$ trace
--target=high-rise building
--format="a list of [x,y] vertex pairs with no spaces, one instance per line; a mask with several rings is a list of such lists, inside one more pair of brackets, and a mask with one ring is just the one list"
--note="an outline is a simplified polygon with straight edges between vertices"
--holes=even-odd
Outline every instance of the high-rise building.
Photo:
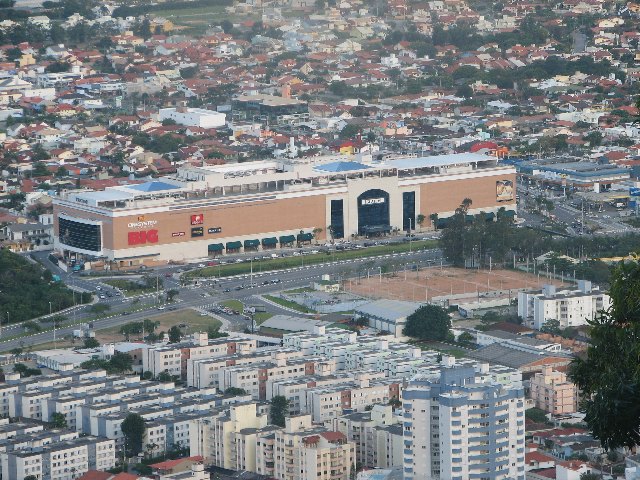
[[403,394],[404,428],[404,480],[465,480],[469,479],[486,480],[519,480],[525,478],[525,467],[524,392],[519,372],[505,367],[493,367],[490,372],[488,365],[468,363],[456,366],[453,359],[445,358],[442,365],[415,376]]

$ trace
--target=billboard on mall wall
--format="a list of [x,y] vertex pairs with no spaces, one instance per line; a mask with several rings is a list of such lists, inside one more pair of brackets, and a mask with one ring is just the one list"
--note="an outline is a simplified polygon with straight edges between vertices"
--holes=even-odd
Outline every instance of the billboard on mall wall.
[[191,215],[191,225],[202,225],[204,221],[203,214],[194,214],[196,215]]
[[501,180],[496,182],[496,198],[497,202],[512,201],[513,199],[513,182],[510,180]]

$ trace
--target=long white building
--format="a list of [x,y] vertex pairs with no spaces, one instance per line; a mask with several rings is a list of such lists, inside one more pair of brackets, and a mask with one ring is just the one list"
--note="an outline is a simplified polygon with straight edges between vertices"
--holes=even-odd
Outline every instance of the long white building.
[[518,292],[518,315],[523,318],[527,325],[540,330],[549,319],[558,320],[561,328],[574,327],[586,325],[588,321],[596,318],[600,311],[608,309],[611,304],[611,298],[597,287],[593,287],[590,281],[579,280],[577,289],[567,289],[557,290],[555,286],[545,285],[541,292]]
[[178,108],[166,108],[160,109],[158,117],[160,121],[167,120],[173,120],[178,124],[186,126],[194,126],[204,128],[214,128],[224,126],[226,119],[226,115],[215,111],[198,108],[176,107]]
[[497,367],[492,373],[487,364],[471,364],[455,365],[453,358],[445,358],[442,367],[415,376],[404,391],[404,480],[464,480],[473,479],[496,480],[525,480],[525,463],[524,390],[519,372],[509,369]]

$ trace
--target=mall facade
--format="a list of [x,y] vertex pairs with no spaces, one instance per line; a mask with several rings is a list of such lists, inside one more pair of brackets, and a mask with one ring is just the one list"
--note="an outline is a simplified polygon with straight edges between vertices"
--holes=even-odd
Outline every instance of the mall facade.
[[417,216],[424,215],[423,229],[431,228],[430,214],[437,213],[441,227],[465,198],[472,199],[469,215],[483,214],[490,221],[503,206],[510,215],[515,215],[515,168],[497,163],[496,157],[465,153],[439,156],[392,158],[377,160],[349,157],[319,157],[314,159],[261,161],[217,166],[183,166],[176,174],[147,182],[107,188],[102,191],[71,191],[54,200],[55,228],[54,248],[68,260],[80,262],[101,259],[115,267],[127,267],[167,261],[185,261],[245,251],[270,250],[312,242],[363,236],[377,236],[400,230],[415,230]]

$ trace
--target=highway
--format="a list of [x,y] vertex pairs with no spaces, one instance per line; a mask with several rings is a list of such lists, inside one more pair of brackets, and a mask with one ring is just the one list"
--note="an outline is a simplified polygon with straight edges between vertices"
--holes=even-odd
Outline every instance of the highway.
[[[286,309],[261,301],[258,296],[307,285],[327,274],[340,278],[352,278],[365,274],[377,275],[380,267],[401,270],[404,265],[436,266],[442,262],[442,252],[438,249],[389,254],[383,256],[334,261],[327,255],[328,263],[302,266],[303,260],[301,256],[301,266],[278,271],[261,272],[219,279],[201,279],[184,286],[180,282],[180,270],[185,270],[185,266],[168,266],[150,270],[144,274],[159,275],[167,289],[176,289],[180,292],[175,303],[167,306],[173,309],[201,308],[230,299],[235,299],[249,305],[263,305],[268,312],[275,314],[292,314]],[[167,310],[158,310],[155,305],[138,312],[123,314],[124,310],[132,310],[136,297],[125,298],[114,296],[99,300],[110,307],[109,317],[92,320],[96,315],[88,311],[89,306],[80,306],[74,314],[66,314],[69,322],[92,321],[95,331],[164,314]],[[0,351],[5,352],[15,348],[22,348],[54,341],[52,330],[5,341],[1,339],[23,333],[24,329],[21,325],[3,326],[0,341]],[[36,252],[35,257],[70,286],[95,293],[97,285],[114,293],[113,288],[102,283],[100,278],[93,278],[63,271],[49,261],[47,252]],[[251,324],[246,318],[235,316],[223,316],[232,323],[232,330],[242,331]],[[64,324],[56,330],[56,338],[72,335],[77,326]],[[142,305],[144,298],[153,303],[155,294],[140,297]],[[262,284],[267,280],[278,279],[279,283]]]

